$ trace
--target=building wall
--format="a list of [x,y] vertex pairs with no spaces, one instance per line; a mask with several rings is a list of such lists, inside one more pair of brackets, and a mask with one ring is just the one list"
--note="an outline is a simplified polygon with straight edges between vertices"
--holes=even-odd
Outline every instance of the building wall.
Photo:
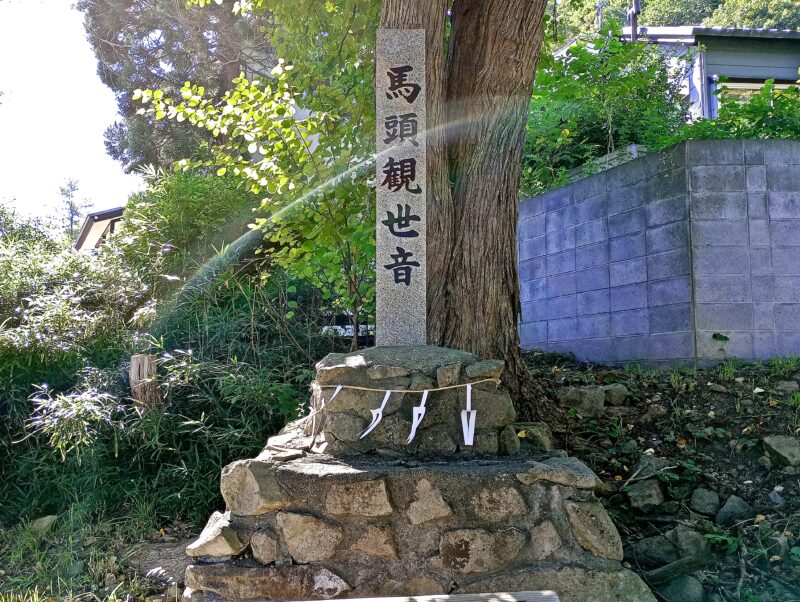
[[760,80],[773,79],[794,81],[798,80],[798,70],[800,66],[800,41],[795,40],[725,38],[707,36],[698,36],[698,43],[704,48],[707,77],[722,75],[737,78],[746,78]]
[[800,206],[800,141],[693,141],[625,164],[520,203],[519,256],[522,308],[520,332],[523,347],[575,353],[580,359],[621,363],[639,361],[656,364],[707,362],[734,355],[745,359],[800,352],[800,260]]

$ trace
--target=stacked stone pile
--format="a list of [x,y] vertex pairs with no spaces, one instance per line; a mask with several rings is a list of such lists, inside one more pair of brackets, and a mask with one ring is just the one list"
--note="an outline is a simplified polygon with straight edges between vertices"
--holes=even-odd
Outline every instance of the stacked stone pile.
[[[594,494],[603,485],[584,464],[557,451],[544,455],[520,454],[520,442],[513,425],[515,414],[509,394],[497,388],[503,362],[483,361],[463,352],[425,346],[371,349],[349,354],[331,354],[318,364],[310,415],[273,437],[259,457],[237,461],[223,468],[220,487],[228,510],[213,514],[199,538],[186,549],[194,563],[187,568],[185,598],[192,600],[286,600],[422,594],[557,590],[562,602],[653,601],[648,589],[636,575],[622,568],[622,544],[614,525]],[[461,419],[467,383],[472,383],[472,408],[477,411],[474,446],[464,445]],[[420,390],[453,387],[430,393],[414,440],[408,444],[413,408],[421,403]],[[525,426],[527,437],[549,450],[548,430],[534,422]],[[395,389],[375,429],[361,439],[387,389]],[[338,385],[358,388],[344,388],[331,400]]]
[[223,471],[222,488],[228,511],[214,514],[199,539],[187,548],[196,561],[185,573],[191,599],[213,599],[213,594],[229,599],[300,599],[500,591],[557,590],[564,602],[583,600],[589,591],[593,600],[653,600],[646,587],[635,575],[621,568],[622,544],[613,523],[592,492],[602,485],[589,469],[574,458],[504,459],[423,462],[369,457],[344,461],[321,455],[277,462],[267,453],[256,459],[236,462]]

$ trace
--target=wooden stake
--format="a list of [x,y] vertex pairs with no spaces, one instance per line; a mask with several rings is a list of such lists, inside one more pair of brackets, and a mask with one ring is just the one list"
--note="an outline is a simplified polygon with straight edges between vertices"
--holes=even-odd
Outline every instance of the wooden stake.
[[132,397],[137,407],[147,410],[156,407],[162,403],[162,399],[157,378],[157,373],[156,356],[151,354],[136,354],[131,357],[129,375]]

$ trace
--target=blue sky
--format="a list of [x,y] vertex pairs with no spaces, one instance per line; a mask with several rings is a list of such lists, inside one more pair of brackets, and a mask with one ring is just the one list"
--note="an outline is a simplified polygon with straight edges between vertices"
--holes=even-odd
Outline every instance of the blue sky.
[[96,61],[84,32],[81,13],[72,9],[73,0],[0,0],[0,111],[0,202],[9,203],[22,213],[40,216],[53,215],[59,202],[59,187],[70,177],[79,180],[78,198],[91,200],[97,210],[122,205],[131,192],[142,187],[139,176],[124,174],[122,168],[105,153],[102,133],[117,117],[113,92],[102,84],[96,73]]

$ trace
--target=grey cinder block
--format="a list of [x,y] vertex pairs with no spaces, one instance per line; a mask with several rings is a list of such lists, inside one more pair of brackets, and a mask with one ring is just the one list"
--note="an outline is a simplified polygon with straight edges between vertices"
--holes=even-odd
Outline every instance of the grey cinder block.
[[523,323],[519,326],[520,339],[522,347],[527,349],[535,347],[542,347],[547,344],[547,321]]
[[575,252],[575,269],[582,270],[591,267],[607,264],[609,261],[609,244],[607,240],[577,248]]
[[609,289],[610,293],[610,308],[612,312],[647,307],[647,283],[638,283],[625,286],[615,287]]
[[800,220],[770,220],[770,227],[771,242],[775,247],[800,246]]
[[543,214],[546,210],[546,204],[541,200],[541,196],[531,198],[527,198],[520,201],[518,209],[518,214],[520,221],[536,215]]
[[691,301],[692,296],[690,280],[690,276],[680,276],[661,280],[648,282],[649,307],[654,307],[664,305],[671,305]]
[[634,336],[616,337],[611,337],[611,356],[613,361],[620,362],[645,362],[649,359],[650,353],[650,335],[632,335]]
[[746,191],[744,165],[734,166],[727,165],[723,166],[698,166],[689,168],[689,189],[693,192],[713,192]]
[[800,274],[800,250],[796,247],[789,247],[785,248],[767,248],[771,251],[772,265],[772,273],[780,275],[791,275]]
[[579,316],[591,315],[596,314],[605,313],[610,311],[610,293],[609,289],[601,289],[577,294],[577,312]]
[[588,339],[581,341],[581,343],[574,351],[577,357],[584,361],[593,362],[605,362],[610,355],[611,343],[610,339],[606,338],[599,338],[597,339]]
[[[800,190],[800,170],[798,167],[792,168],[782,165],[766,164],[766,170],[767,190],[772,191],[785,191],[792,192]],[[800,162],[798,157],[797,161]]]
[[647,200],[662,200],[674,197],[678,195],[685,194],[688,190],[688,178],[686,170],[682,168],[661,173],[647,183],[646,196]]
[[691,330],[692,326],[692,305],[687,302],[677,304],[657,306],[649,308],[650,320],[650,332],[654,334]]
[[604,193],[600,195],[588,198],[575,204],[575,223],[579,225],[586,222],[605,217],[608,209],[607,204],[607,195]]
[[523,323],[533,323],[531,322],[546,320],[548,308],[547,310],[548,301],[546,300],[540,300],[521,303],[521,317]]
[[753,330],[753,303],[698,303],[695,309],[696,313],[695,322],[697,328],[701,330]]
[[547,274],[552,275],[575,271],[575,249],[571,249],[563,252],[547,256]]
[[546,249],[548,254],[552,254],[571,249],[575,247],[575,227],[569,227],[560,230],[548,232],[546,235]]
[[571,204],[556,210],[546,213],[546,228],[547,232],[557,231],[575,225],[575,207]]
[[[769,212],[770,219],[800,219],[800,192],[770,192],[765,196]],[[767,217],[766,215],[762,216],[753,216],[751,213],[751,217]]]
[[796,165],[800,164],[800,140],[764,140],[760,142],[763,145],[764,161],[767,165]]
[[686,359],[691,359],[694,355],[692,335],[691,331],[686,331],[682,332],[670,332],[659,334],[650,335],[650,359],[655,360],[661,360],[677,358]]
[[748,217],[752,219],[757,218],[765,219],[769,217],[767,206],[768,193],[764,192],[747,192],[748,212]]
[[590,339],[594,338],[609,337],[611,330],[611,319],[609,313],[599,314],[587,316],[578,316],[578,333],[581,338],[586,338]]
[[800,349],[800,330],[785,331],[781,331],[774,331],[775,335],[775,350],[774,355],[784,357],[798,354],[798,349]]
[[767,191],[767,179],[765,166],[761,165],[746,166],[746,187],[747,191]]
[[718,246],[734,246],[746,244],[748,237],[748,227],[747,220],[743,219],[724,219],[720,220],[693,220],[692,225],[692,244],[695,246],[705,246],[709,245]]
[[[698,330],[696,335],[697,349],[697,357],[702,358],[717,359],[722,360],[730,358],[752,359],[753,355],[753,333],[750,331],[702,331]],[[714,336],[717,332],[727,337],[728,341],[721,341],[714,338]]]
[[751,287],[753,299],[754,302],[770,302],[774,300],[774,277],[770,274],[751,274]]
[[688,249],[679,249],[650,255],[647,256],[647,269],[648,279],[653,280],[658,280],[676,276],[689,274],[691,270],[689,251]]
[[612,336],[622,336],[644,334],[649,334],[650,329],[649,318],[649,312],[647,308],[627,311],[622,311],[611,314],[611,332]]
[[776,329],[781,330],[792,330],[796,329],[800,330],[800,303],[776,303],[774,306],[774,324]]
[[608,218],[608,227],[607,236],[616,237],[643,231],[646,227],[645,222],[645,207],[642,206],[625,212],[613,215]]
[[688,224],[685,222],[677,222],[647,230],[646,237],[646,246],[648,255],[686,247],[688,246]]
[[576,294],[553,298],[548,299],[548,320],[554,320],[571,317],[575,317],[577,314],[576,303]]
[[757,330],[771,330],[775,328],[774,317],[774,303],[753,303],[753,327]]
[[686,145],[687,164],[692,165],[742,165],[744,160],[744,152],[742,140],[689,140]]
[[546,275],[546,256],[542,256],[526,260],[520,260],[519,269],[519,277],[522,283],[533,279],[544,278]]
[[575,242],[576,246],[583,246],[608,239],[608,231],[606,218],[600,218],[576,226],[575,231]]
[[756,274],[767,274],[772,273],[771,249],[768,247],[750,247],[750,265],[751,273]]
[[591,291],[599,289],[605,289],[609,287],[609,265],[603,265],[576,272],[576,290],[578,293],[586,291]]
[[576,292],[576,274],[575,271],[546,277],[546,285],[547,297],[551,300],[557,297],[568,295],[574,295]]
[[744,156],[745,165],[749,165],[764,164],[764,148],[763,141],[759,140],[750,140],[743,144]]
[[615,190],[608,193],[608,215],[611,216],[642,206],[649,200],[648,188],[646,183],[640,182],[632,186]]
[[564,318],[566,319],[548,320],[548,341],[559,341],[574,340],[578,338],[578,325],[577,318]]
[[525,261],[532,258],[545,255],[546,248],[545,247],[545,236],[539,237],[521,241],[519,245],[519,254],[518,256],[520,261]]
[[547,297],[546,279],[536,279],[521,282],[520,291],[520,296],[521,302],[525,302],[544,299]]
[[691,194],[690,210],[692,218],[697,220],[743,219],[747,217],[747,194],[743,192],[695,192]]
[[729,247],[709,246],[700,246],[693,249],[694,270],[695,274],[749,274],[751,270],[750,265],[750,248],[746,246]]
[[641,233],[610,239],[609,244],[608,259],[612,262],[625,260],[645,256],[647,252],[646,249],[646,234],[643,232]]
[[545,227],[545,214],[534,216],[521,221],[518,227],[518,236],[520,240],[525,240],[542,236],[546,234]]
[[687,204],[686,193],[669,198],[651,202],[646,205],[646,226],[650,228],[678,221],[685,221],[687,218]]
[[753,246],[764,246],[769,247],[771,238],[770,235],[770,224],[768,220],[751,218],[749,221],[749,243]]
[[799,301],[797,292],[800,288],[800,276],[794,275],[775,275],[773,278],[773,301],[781,303],[790,303],[795,301]]
[[698,303],[748,302],[752,300],[751,295],[751,280],[741,275],[719,274],[697,274],[695,278],[695,298]]
[[606,173],[602,172],[589,177],[580,179],[573,184],[574,188],[574,200],[578,202],[591,197],[596,197],[606,192],[606,182],[607,180]]
[[551,212],[571,204],[573,200],[574,184],[570,184],[556,189],[551,190],[542,194],[540,198],[545,204],[546,211]]
[[647,281],[647,265],[645,256],[638,258],[609,264],[610,286],[615,287],[641,282]]
[[[764,360],[769,359],[778,355],[776,352],[776,336],[774,331],[757,331],[759,330],[753,332],[753,359]],[[792,352],[793,354],[797,352]]]

